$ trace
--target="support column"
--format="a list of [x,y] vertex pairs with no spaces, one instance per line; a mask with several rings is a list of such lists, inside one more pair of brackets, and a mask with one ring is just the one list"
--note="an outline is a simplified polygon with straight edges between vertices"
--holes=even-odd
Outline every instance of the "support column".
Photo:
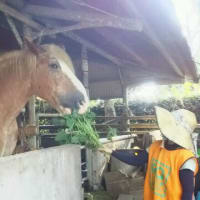
[[81,53],[81,57],[82,61],[81,66],[83,74],[83,84],[86,90],[88,96],[89,98],[89,79],[88,72],[89,70],[87,50],[86,46],[82,46]]
[[[128,102],[128,89],[126,85],[122,85],[123,97],[123,114],[124,118],[125,118],[129,117],[129,113]],[[124,121],[123,119],[123,127],[126,129],[123,131],[130,131],[130,128],[128,127],[126,127],[130,125],[130,121],[129,119],[125,119]]]
[[126,106],[127,108],[128,104],[128,90],[126,85],[122,85],[123,98],[123,102],[124,106]]
[[[118,69],[120,82],[121,82],[122,91],[123,101],[123,116],[121,117],[127,118],[129,116],[128,107],[128,88],[124,80],[122,72],[120,66]],[[131,124],[130,123],[130,120],[125,119],[123,120],[122,121],[122,131],[130,131],[130,130],[129,126],[127,129],[127,125]]]
[[[34,126],[36,125],[36,121],[35,106],[35,96],[32,96],[29,101],[28,104],[28,108],[29,112],[28,121],[29,125],[33,125]],[[24,37],[25,37],[30,41],[32,41],[32,31],[29,26],[24,25]],[[35,144],[37,143],[36,140],[36,136],[30,136],[29,140],[28,138],[29,144],[30,149],[36,149],[37,145]],[[25,45],[24,48],[27,48]]]

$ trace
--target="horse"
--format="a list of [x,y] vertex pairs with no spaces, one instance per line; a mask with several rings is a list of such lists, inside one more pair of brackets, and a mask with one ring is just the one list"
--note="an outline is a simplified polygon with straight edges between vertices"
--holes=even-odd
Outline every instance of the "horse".
[[39,46],[26,40],[26,48],[5,53],[0,56],[0,156],[7,156],[12,154],[16,146],[17,140],[19,134],[16,119],[21,110],[33,95],[43,98],[58,111],[63,114],[70,114],[73,110],[77,110],[78,113],[83,114],[87,109],[89,100],[85,88],[75,75],[73,64],[68,54],[61,48],[53,44],[43,45]]

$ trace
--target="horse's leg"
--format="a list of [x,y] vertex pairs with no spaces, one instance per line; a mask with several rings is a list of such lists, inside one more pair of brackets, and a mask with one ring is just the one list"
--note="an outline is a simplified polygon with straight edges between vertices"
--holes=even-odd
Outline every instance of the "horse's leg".
[[16,146],[17,141],[18,137],[18,129],[16,121],[13,121],[13,122],[8,128],[4,130],[2,134],[0,136],[0,156],[7,156],[12,154]]

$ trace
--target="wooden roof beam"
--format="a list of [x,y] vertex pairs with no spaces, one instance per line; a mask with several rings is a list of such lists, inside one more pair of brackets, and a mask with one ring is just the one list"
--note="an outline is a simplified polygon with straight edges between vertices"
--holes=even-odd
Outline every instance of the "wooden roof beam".
[[[72,33],[63,33],[63,35],[68,37],[84,45],[89,49],[106,58],[112,62],[117,65],[121,65],[121,64],[118,59],[108,54],[107,53],[86,40],[83,39],[77,35]],[[41,25],[35,22],[27,17],[26,17],[22,15],[17,11],[0,2],[0,9],[3,13],[2,9],[6,8],[4,13],[8,14],[8,15],[18,19],[19,20],[29,26],[35,29],[39,30],[44,29]]]
[[153,45],[160,51],[163,56],[168,62],[173,69],[176,73],[178,75],[181,77],[184,77],[184,74],[180,69],[172,58],[169,54],[164,46],[157,37],[155,33],[151,27],[148,24],[144,18],[138,11],[134,4],[134,2],[129,1],[130,6],[133,10],[138,17],[139,15],[139,17],[144,25],[145,29],[145,34],[149,37],[152,42]]
[[59,19],[63,20],[67,20],[77,22],[86,22],[90,23],[94,25],[95,24],[103,26],[111,27],[116,28],[133,31],[142,31],[142,26],[141,22],[137,19],[131,19],[123,18],[115,16],[108,16],[101,14],[98,13],[79,10],[63,9],[47,7],[43,6],[30,5],[25,8],[25,12],[32,15],[42,17]]
[[129,47],[123,42],[114,34],[109,30],[103,29],[105,30],[97,30],[95,31],[99,34],[105,39],[109,42],[113,43],[115,45],[120,49],[121,49],[128,55],[132,56],[134,60],[132,60],[133,64],[135,61],[137,65],[139,64],[143,66],[143,65],[147,65],[146,64],[143,58],[136,53]]
[[67,33],[63,33],[63,35],[83,45],[89,49],[93,51],[107,59],[118,66],[122,65],[122,64],[119,59],[109,54],[105,51],[97,47],[92,43],[86,40],[74,33],[69,32]]
[[[69,32],[71,33],[63,33],[62,35],[66,36],[75,41],[80,43],[80,44],[84,45],[89,49],[93,51],[107,59],[116,65],[116,67],[123,67],[128,69],[132,69],[132,63],[130,63],[126,65],[122,62],[116,57],[109,54],[103,50],[95,46],[95,45],[79,36],[77,34],[73,33]],[[170,78],[169,77],[168,75],[159,74],[151,71],[144,68],[140,68],[140,70],[142,74],[140,75],[137,74],[136,77],[137,77],[141,76],[146,78],[148,81],[149,76],[156,77],[156,78],[176,79],[177,77],[173,75],[170,75]]]
[[43,32],[38,34],[32,39],[36,39],[42,36],[48,36],[57,34],[66,32],[70,32],[71,31],[85,29],[90,28],[105,27],[110,26],[110,23],[108,22],[100,23],[102,22],[97,22],[93,23],[89,22],[81,22],[79,23],[74,25],[63,27],[58,27],[54,29],[50,30],[48,29],[41,31]]
[[5,14],[7,21],[16,39],[18,43],[21,48],[23,47],[23,41],[14,23],[11,17],[6,14]]
[[[95,46],[95,45],[88,41],[82,38],[76,34],[72,33],[73,32],[69,32],[67,33],[61,33],[62,35],[71,39],[83,45],[89,49],[93,51],[107,59],[118,66],[122,65],[122,64],[119,59],[113,56],[108,54],[108,53],[101,49]],[[53,22],[50,20],[44,20],[44,23],[46,23],[48,27],[48,28],[52,28],[53,25],[56,29],[56,27],[49,22]]]
[[111,13],[96,7],[92,6],[89,4],[85,2],[83,1],[85,0],[77,0],[79,1],[75,0],[68,0],[70,1],[62,0],[56,0],[57,3],[65,8],[68,8],[69,2],[75,5],[81,6],[82,8],[84,7],[91,10],[92,11],[93,11],[103,14],[111,16],[115,16],[115,15]]
[[[76,34],[71,32],[67,32],[69,33],[62,33],[62,35],[67,37],[83,45],[89,49],[104,57],[105,58],[115,64],[115,66],[119,68],[123,68],[132,69],[134,63],[130,63],[124,64],[123,61],[122,61],[116,57],[111,55],[105,51],[98,47],[97,47],[92,43],[85,39],[84,39]],[[136,75],[136,79],[138,77],[144,77],[148,80],[150,75],[151,76],[156,78],[171,79],[177,79],[177,77],[173,75],[166,75],[160,74],[153,72],[148,69],[142,68],[137,69],[141,71],[141,75],[139,74]]]
[[31,18],[26,17],[16,10],[12,8],[1,2],[0,3],[0,11],[20,21],[29,26],[33,28],[33,29],[40,30],[41,28],[40,24],[37,23],[30,19]]

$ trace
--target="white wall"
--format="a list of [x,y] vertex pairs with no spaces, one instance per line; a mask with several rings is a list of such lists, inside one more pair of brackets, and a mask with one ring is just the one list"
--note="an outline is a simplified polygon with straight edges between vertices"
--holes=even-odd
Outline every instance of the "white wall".
[[[88,149],[87,152],[87,160],[88,172],[88,176],[90,184],[90,187],[94,189],[95,190],[99,189],[101,186],[101,181],[103,176],[103,172],[106,171],[109,155],[108,158],[105,154],[98,151],[93,151]],[[133,137],[125,135],[123,136],[117,136],[112,138],[112,142],[105,138],[101,139],[100,140],[100,141],[105,147],[110,148],[114,147],[118,149],[123,149],[130,148],[131,143],[135,142],[134,141]],[[129,167],[123,169],[127,172],[131,167],[131,171],[134,167],[132,166],[130,167]]]
[[39,150],[2,158],[0,158],[0,198],[3,200],[81,200],[81,174],[80,147],[75,145],[67,145],[63,146],[55,147],[42,150]]

